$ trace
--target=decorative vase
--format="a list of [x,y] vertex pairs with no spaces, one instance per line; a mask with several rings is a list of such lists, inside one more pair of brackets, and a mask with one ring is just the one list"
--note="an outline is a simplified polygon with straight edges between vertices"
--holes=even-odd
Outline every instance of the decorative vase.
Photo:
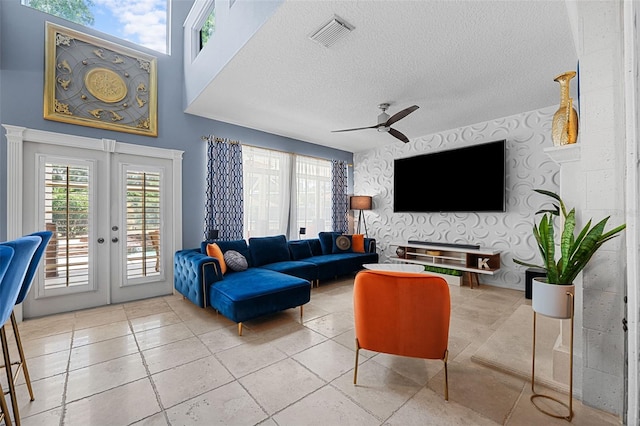
[[552,123],[552,139],[554,146],[559,146],[576,143],[578,132],[578,118],[577,113],[573,105],[573,99],[569,97],[570,81],[576,75],[576,71],[568,71],[556,77],[554,80],[560,84],[560,90],[561,98],[559,108],[554,115]]
[[566,293],[575,294],[575,285],[568,285],[550,284],[542,280],[545,278],[533,278],[532,283],[532,309],[536,312],[552,318],[563,319],[571,318],[572,303],[572,297]]

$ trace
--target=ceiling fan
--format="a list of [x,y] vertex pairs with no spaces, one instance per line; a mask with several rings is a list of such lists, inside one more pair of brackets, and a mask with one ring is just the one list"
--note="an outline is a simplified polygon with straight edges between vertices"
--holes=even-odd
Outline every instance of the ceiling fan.
[[386,112],[390,105],[389,103],[383,103],[377,106],[382,110],[382,113],[378,115],[378,124],[372,126],[357,128],[339,130],[335,130],[331,132],[343,132],[368,129],[377,129],[378,132],[387,132],[405,143],[409,143],[409,139],[403,134],[397,130],[390,127],[393,124],[405,117],[419,108],[417,104],[400,111],[392,116],[389,116]]

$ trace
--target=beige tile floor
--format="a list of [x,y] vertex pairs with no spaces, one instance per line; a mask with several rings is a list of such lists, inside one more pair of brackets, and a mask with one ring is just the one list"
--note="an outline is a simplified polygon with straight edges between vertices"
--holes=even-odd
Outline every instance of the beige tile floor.
[[[298,308],[245,324],[244,335],[239,338],[236,325],[210,309],[199,309],[179,295],[169,296],[23,321],[20,327],[36,398],[30,403],[23,379],[17,391],[23,425],[297,425],[564,425],[568,422],[543,415],[531,405],[529,382],[470,361],[473,354],[520,305],[527,302],[522,292],[483,285],[479,288],[451,287],[452,301],[449,368],[449,402],[443,400],[443,362],[436,360],[422,360],[361,351],[358,385],[353,386],[354,346],[352,300],[353,277],[323,283],[312,291],[312,301],[305,306],[302,324]],[[618,418],[574,402],[574,425],[620,425]]]

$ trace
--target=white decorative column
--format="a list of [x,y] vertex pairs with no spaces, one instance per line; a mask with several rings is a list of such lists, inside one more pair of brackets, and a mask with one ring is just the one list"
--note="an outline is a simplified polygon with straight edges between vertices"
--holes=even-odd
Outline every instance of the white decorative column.
[[[7,240],[12,240],[23,235],[22,205],[23,201],[23,151],[24,133],[27,128],[2,124],[6,131],[7,149],[7,155],[5,169],[7,172],[7,204],[6,208],[7,228]],[[14,312],[17,320],[21,323],[23,315],[22,303],[14,308]]]
[[[580,163],[580,144],[572,144],[559,147],[547,148],[543,150],[550,158],[560,166],[559,177],[559,194],[568,209],[576,207],[577,223],[577,228],[582,222],[579,215],[585,205],[583,197],[586,189]],[[582,360],[582,308],[583,302],[582,272],[574,279],[575,289],[574,336],[574,358],[573,362],[574,396],[581,397],[582,382],[581,378]],[[561,320],[560,325],[560,332],[553,349],[553,379],[559,383],[568,384],[568,372],[570,364],[570,338],[571,334],[570,325],[570,320]]]

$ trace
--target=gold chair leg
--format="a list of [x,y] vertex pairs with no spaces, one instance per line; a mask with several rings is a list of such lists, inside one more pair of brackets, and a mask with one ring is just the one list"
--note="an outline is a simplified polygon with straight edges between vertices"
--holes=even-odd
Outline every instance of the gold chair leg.
[[19,409],[17,400],[15,387],[14,378],[12,371],[10,358],[9,353],[9,348],[6,334],[6,330],[4,324],[0,329],[0,339],[2,347],[4,361],[9,389],[10,396],[12,405],[13,416],[16,424],[16,426],[20,426],[20,420]]
[[11,314],[11,321],[14,334],[19,354],[19,362],[16,364],[18,365],[16,373],[14,377],[14,383],[18,375],[21,369],[22,369],[27,387],[29,392],[31,402],[35,400],[27,364],[21,341],[20,335],[18,327],[18,323],[13,312]]
[[446,350],[445,353],[444,360],[443,358],[444,364],[444,374],[445,378],[444,379],[445,383],[444,392],[445,400],[448,401],[448,366],[447,362],[448,358],[448,350]]
[[242,336],[242,324],[240,321],[238,324],[238,335],[241,336]]
[[8,406],[6,402],[4,391],[0,385],[0,409],[2,412],[0,415],[0,421],[4,420],[4,424],[6,425],[10,425],[12,424],[11,417]]
[[303,320],[303,305],[300,305],[300,321],[302,324]]
[[358,365],[358,360],[360,347],[359,344],[357,337],[355,340],[356,348],[355,364],[354,373],[354,382],[353,380],[354,385],[355,385],[357,381]]

